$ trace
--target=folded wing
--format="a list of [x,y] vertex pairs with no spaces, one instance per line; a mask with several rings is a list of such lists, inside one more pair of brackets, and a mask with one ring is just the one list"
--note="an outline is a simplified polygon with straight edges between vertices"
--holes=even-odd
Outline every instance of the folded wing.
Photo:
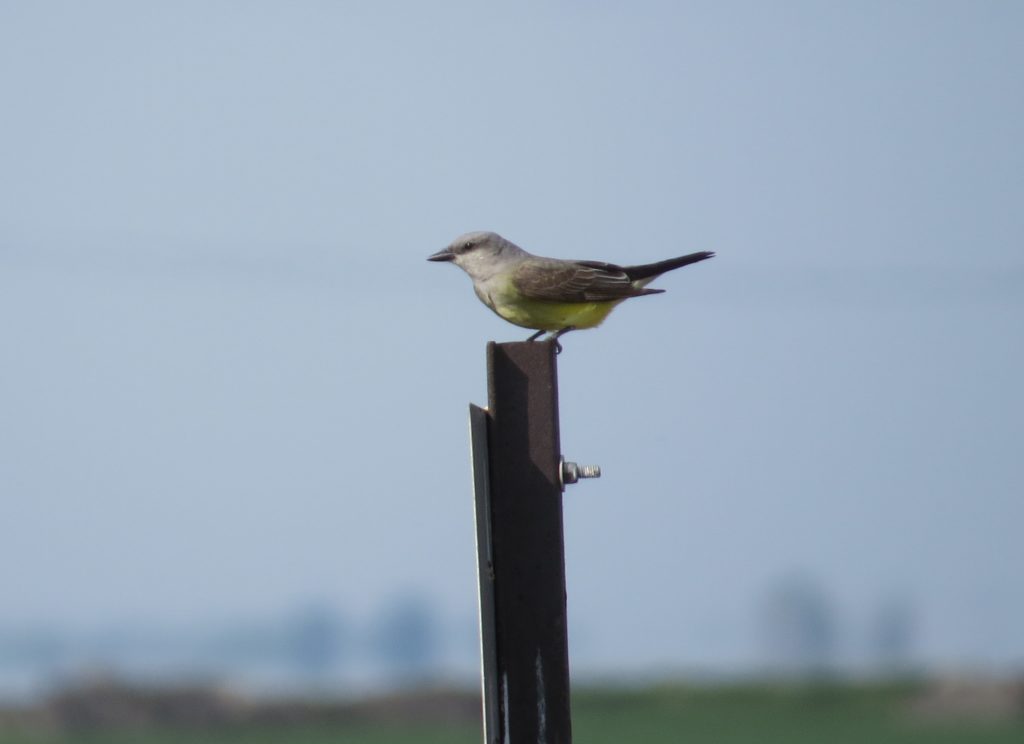
[[626,271],[617,265],[593,261],[570,261],[540,260],[523,264],[514,273],[512,281],[517,290],[526,298],[543,301],[562,302],[591,302],[614,301],[632,297],[663,292],[663,290],[635,287]]

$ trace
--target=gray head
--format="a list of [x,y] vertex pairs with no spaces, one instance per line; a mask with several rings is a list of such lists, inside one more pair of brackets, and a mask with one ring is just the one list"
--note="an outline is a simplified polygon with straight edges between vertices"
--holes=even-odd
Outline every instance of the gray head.
[[464,234],[455,239],[448,247],[428,257],[429,261],[450,261],[464,270],[475,280],[485,280],[510,262],[526,257],[528,254],[517,246],[493,232],[478,231]]

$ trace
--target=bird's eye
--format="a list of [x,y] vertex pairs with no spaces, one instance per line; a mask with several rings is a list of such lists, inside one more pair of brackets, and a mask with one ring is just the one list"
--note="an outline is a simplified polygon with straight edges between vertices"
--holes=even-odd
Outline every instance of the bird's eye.
[[467,242],[463,244],[462,249],[463,252],[467,252],[473,248],[475,244],[471,242]]

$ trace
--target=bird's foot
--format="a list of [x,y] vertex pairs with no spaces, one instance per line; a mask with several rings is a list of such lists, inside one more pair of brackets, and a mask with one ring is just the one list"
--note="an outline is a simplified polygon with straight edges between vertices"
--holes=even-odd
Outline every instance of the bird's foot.
[[556,354],[560,354],[562,351],[562,344],[558,341],[559,337],[575,329],[575,326],[568,326],[561,329],[551,335],[551,340],[554,341]]
[[[548,340],[554,342],[556,354],[560,354],[562,351],[562,345],[557,339],[562,335],[570,331],[575,330],[575,326],[568,326],[550,334]],[[543,330],[539,330],[528,338],[525,342],[533,342],[549,331]]]

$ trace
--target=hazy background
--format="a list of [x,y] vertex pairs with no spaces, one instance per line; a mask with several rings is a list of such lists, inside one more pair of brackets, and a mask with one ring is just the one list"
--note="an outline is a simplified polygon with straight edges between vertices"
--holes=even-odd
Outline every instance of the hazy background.
[[480,306],[462,272],[423,260],[465,230],[491,229],[540,254],[641,263],[697,250],[716,250],[716,259],[660,279],[668,294],[628,303],[597,331],[568,335],[560,362],[562,445],[569,458],[602,465],[604,478],[572,488],[565,500],[572,666],[582,675],[744,674],[817,664],[857,673],[891,666],[1005,672],[1024,666],[1024,498],[1024,83],[1024,6],[1015,2],[521,3],[509,10],[468,3],[316,2],[0,3],[0,695],[30,695],[66,675],[97,667],[151,675],[214,674],[258,688],[310,682],[356,691],[414,675],[471,680],[476,671],[474,552],[466,404],[485,401],[484,343],[526,338]]

